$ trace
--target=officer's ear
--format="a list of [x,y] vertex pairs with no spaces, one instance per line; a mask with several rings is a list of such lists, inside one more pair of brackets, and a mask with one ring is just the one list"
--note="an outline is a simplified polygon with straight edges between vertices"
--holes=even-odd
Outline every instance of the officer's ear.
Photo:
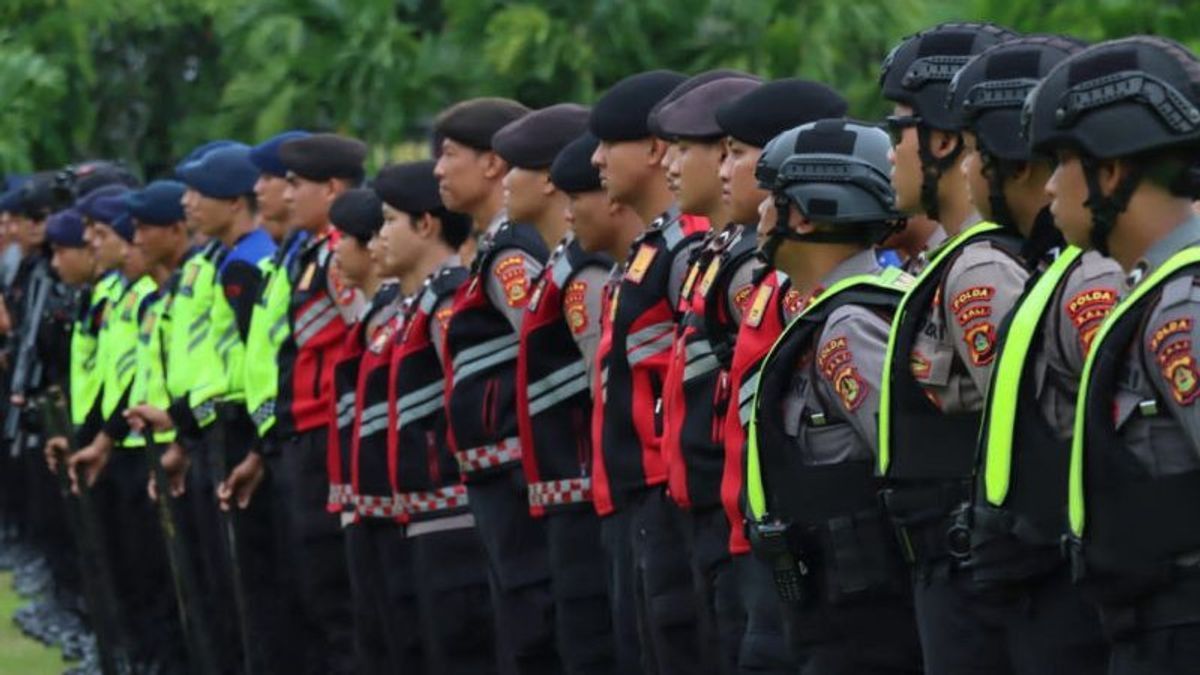
[[789,211],[789,228],[794,232],[798,234],[805,235],[813,233],[816,229],[815,225],[809,218],[802,214],[798,208],[791,208]]
[[540,175],[542,182],[541,192],[544,197],[548,198],[554,194],[558,189],[552,181],[550,177],[549,171],[541,171]]
[[929,146],[930,151],[935,158],[940,159],[950,156],[964,145],[961,133],[946,131],[935,129],[929,129]]
[[662,166],[663,160],[670,148],[670,143],[658,137],[652,137],[649,139],[647,163],[649,166],[657,168]]
[[1100,160],[1097,164],[1097,178],[1102,194],[1108,196],[1113,194],[1128,174],[1134,169],[1129,160],[1117,159],[1115,160]]
[[490,180],[501,180],[508,172],[510,168],[507,162],[500,157],[495,151],[487,151],[479,153],[483,166],[484,176]]
[[441,224],[430,212],[425,212],[412,220],[412,226],[416,234],[423,239],[437,239],[440,235]]

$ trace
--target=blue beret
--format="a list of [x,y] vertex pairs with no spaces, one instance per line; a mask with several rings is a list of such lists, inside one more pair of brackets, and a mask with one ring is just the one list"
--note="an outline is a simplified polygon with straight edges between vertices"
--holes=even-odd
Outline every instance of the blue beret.
[[0,194],[0,212],[14,212],[20,209],[22,188],[24,184],[31,179],[27,176],[15,176],[7,176],[4,182],[3,190]]
[[207,142],[195,148],[191,151],[176,165],[175,170],[176,177],[180,177],[183,168],[199,160],[205,155],[213,150],[238,144],[237,142],[226,139],[222,139]]
[[259,175],[259,170],[250,160],[250,147],[240,144],[234,144],[210,151],[197,160],[181,167],[180,177],[187,185],[207,197],[222,199],[233,199],[253,192],[254,187]]
[[128,211],[124,211],[109,224],[112,229],[123,239],[127,242],[132,243],[134,238],[134,234],[135,230],[133,221]]
[[83,197],[77,202],[76,207],[84,216],[93,220],[111,224],[116,217],[127,210],[124,204],[124,195],[128,193],[129,189],[121,185],[109,185],[92,191]]
[[251,148],[250,153],[250,159],[262,173],[278,177],[286,177],[287,169],[280,157],[279,149],[282,144],[290,140],[310,136],[310,132],[298,130],[291,130],[279,134]]
[[46,238],[53,245],[68,248],[83,248],[86,244],[83,237],[84,229],[84,221],[80,212],[72,208],[57,212],[49,217],[46,227]]
[[151,225],[170,225],[185,219],[184,212],[181,201],[187,187],[181,182],[169,180],[157,180],[149,184],[144,188],[127,194],[125,198],[131,217],[140,224]]

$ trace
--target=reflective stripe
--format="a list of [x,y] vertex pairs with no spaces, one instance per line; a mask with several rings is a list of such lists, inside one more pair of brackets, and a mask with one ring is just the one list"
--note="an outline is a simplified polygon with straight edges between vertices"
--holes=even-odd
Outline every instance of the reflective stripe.
[[397,496],[402,502],[406,511],[413,514],[429,514],[447,510],[463,508],[469,505],[469,501],[466,487],[460,484],[456,484],[429,491],[422,491],[403,493]]
[[673,333],[675,328],[675,324],[669,321],[652,324],[627,335],[626,340],[626,346],[628,352],[652,340],[659,338],[664,331]]
[[236,324],[231,324],[217,341],[215,348],[218,354],[226,354],[234,345],[234,341],[238,336],[237,328]]
[[398,425],[404,425],[421,420],[443,407],[444,384],[438,381],[401,397],[397,403]]
[[687,362],[684,369],[683,381],[687,382],[718,369],[720,365],[713,353],[713,347],[707,339],[700,339],[686,345]]
[[590,502],[592,498],[591,481],[589,477],[539,482],[530,484],[528,488],[529,505],[536,507],[556,506]]
[[338,400],[336,404],[337,416],[337,424],[338,428],[346,428],[353,422],[355,410],[355,392],[349,392],[342,395]]
[[519,339],[516,334],[510,333],[463,350],[454,356],[452,360],[453,367],[456,371],[473,361],[507,347],[517,345]]
[[327,298],[321,298],[297,317],[296,316],[295,327],[297,331],[302,329],[319,315],[323,313],[329,308],[333,306],[332,301]]
[[509,347],[502,350],[498,351],[487,357],[474,360],[465,366],[461,368],[456,367],[454,371],[454,384],[457,385],[464,379],[476,373],[497,365],[517,359],[518,353],[518,345],[514,344]]
[[468,512],[455,515],[423,520],[408,524],[405,529],[405,537],[414,537],[447,531],[463,529],[474,528],[476,523],[473,513]]
[[498,467],[521,460],[522,452],[519,438],[511,437],[497,443],[469,449],[455,453],[455,457],[460,469],[464,474],[468,474]]
[[340,316],[336,307],[331,306],[328,310],[306,325],[304,329],[296,332],[295,339],[297,345],[303,346],[317,334]]
[[257,428],[261,429],[263,425],[275,416],[275,399],[270,399],[259,406],[251,413],[251,417]]
[[628,352],[627,357],[627,362],[631,367],[647,359],[655,356],[671,349],[674,342],[674,336],[673,331],[669,330],[657,339],[643,344],[637,348]]
[[535,400],[531,400],[529,404],[529,415],[539,414],[559,403],[589,389],[589,383],[585,372],[568,382],[548,392]]
[[363,438],[367,437],[386,429],[388,421],[388,403],[384,401],[368,407],[363,411],[360,423],[359,436]]
[[209,327],[207,326],[197,335],[192,337],[187,346],[187,350],[189,353],[196,350],[210,334]]
[[284,316],[279,317],[269,330],[269,339],[276,342],[279,338],[278,333],[282,330],[286,329],[288,325],[288,317],[285,312]]
[[527,390],[530,401],[561,385],[582,375],[586,375],[586,368],[582,360],[578,360],[528,385]]
[[191,322],[188,329],[190,333],[194,333],[204,327],[209,321],[211,314],[211,307],[207,308]]
[[748,375],[743,385],[739,391],[739,420],[744,427],[749,423],[751,415],[753,411],[754,395],[757,389],[760,372],[756,369],[753,374]]

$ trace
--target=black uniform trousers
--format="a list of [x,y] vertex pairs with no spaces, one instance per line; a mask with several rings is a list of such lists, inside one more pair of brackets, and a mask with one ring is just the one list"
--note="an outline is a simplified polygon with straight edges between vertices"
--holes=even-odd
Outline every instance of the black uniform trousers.
[[409,535],[420,620],[418,626],[408,630],[419,630],[429,675],[490,675],[497,672],[495,630],[487,570],[487,557],[475,526]]
[[747,613],[745,631],[741,639],[738,660],[738,673],[742,675],[793,675],[799,671],[802,660],[796,654],[803,654],[790,646],[789,632],[785,624],[783,606],[770,571],[766,564],[752,554],[733,555],[732,562],[736,576],[739,595],[746,608]]
[[692,578],[695,585],[696,601],[700,610],[700,632],[701,646],[708,661],[719,666],[718,672],[727,675],[737,673],[742,639],[746,628],[747,618],[745,605],[739,591],[736,575],[728,549],[729,525],[724,509],[717,506],[684,512],[685,533],[691,557]]
[[556,649],[554,603],[551,586],[545,523],[529,515],[526,483],[520,464],[493,474],[476,478],[467,484],[468,497],[488,561],[487,569],[496,629],[498,657],[502,674],[562,673],[563,668]]
[[832,606],[818,602],[804,607],[784,605],[795,651],[805,654],[799,673],[803,675],[896,675],[922,673],[921,648],[911,605],[901,600],[873,600],[857,603]]
[[[699,637],[699,616],[681,511],[667,497],[662,486],[655,486],[630,495],[622,509],[602,520],[603,541],[609,566],[609,580],[618,645],[618,664],[622,672],[641,672],[660,675],[714,672],[716,664],[704,660]],[[632,653],[620,643],[628,639],[631,608],[640,651],[639,670],[624,670]]]
[[390,518],[366,518],[350,524],[344,530],[354,607],[355,645],[357,663],[356,672],[368,675],[398,673],[421,673],[426,671],[421,642],[415,585],[421,582],[413,577],[412,544],[406,539],[401,525]]
[[565,673],[572,675],[595,675],[620,673],[616,669],[613,625],[605,576],[605,561],[601,542],[600,521],[589,502],[568,510],[555,511],[545,515],[555,608],[557,642]]
[[327,675],[354,672],[354,647],[352,602],[343,537],[338,514],[327,511],[329,485],[326,464],[327,428],[321,427],[286,438],[283,442],[277,457],[270,457],[270,465],[276,483],[277,513],[285,514],[283,526],[287,536],[287,554],[283,560],[299,583],[301,604],[300,633],[292,642],[293,648],[302,647],[308,650],[304,660],[304,672]]
[[163,664],[166,672],[182,672],[184,660],[183,641],[173,584],[162,532],[155,508],[146,493],[149,468],[143,449],[115,449],[103,473],[92,489],[93,501],[105,531],[103,541],[113,579],[121,631],[127,652],[135,662]]

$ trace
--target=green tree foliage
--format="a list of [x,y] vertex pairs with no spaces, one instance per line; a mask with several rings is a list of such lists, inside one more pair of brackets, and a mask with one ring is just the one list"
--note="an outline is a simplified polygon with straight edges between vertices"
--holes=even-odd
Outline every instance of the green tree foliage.
[[329,129],[358,136],[372,143],[374,165],[419,146],[435,112],[456,99],[478,95],[508,95],[535,107],[565,100],[588,102],[624,75],[651,68],[670,68],[691,73],[715,67],[739,68],[769,78],[800,76],[831,83],[850,97],[854,116],[876,119],[886,108],[877,93],[878,64],[895,41],[923,27],[946,19],[990,19],[1027,32],[1066,32],[1091,41],[1139,32],[1163,34],[1200,48],[1200,0],[1149,3],[1138,0],[858,0],[660,0],[650,3],[615,0],[295,0],[3,0],[0,9],[0,91],[6,110],[0,117],[0,171],[52,167],[90,157],[120,157],[151,175],[161,174],[195,143],[222,136],[253,142],[286,128]]

